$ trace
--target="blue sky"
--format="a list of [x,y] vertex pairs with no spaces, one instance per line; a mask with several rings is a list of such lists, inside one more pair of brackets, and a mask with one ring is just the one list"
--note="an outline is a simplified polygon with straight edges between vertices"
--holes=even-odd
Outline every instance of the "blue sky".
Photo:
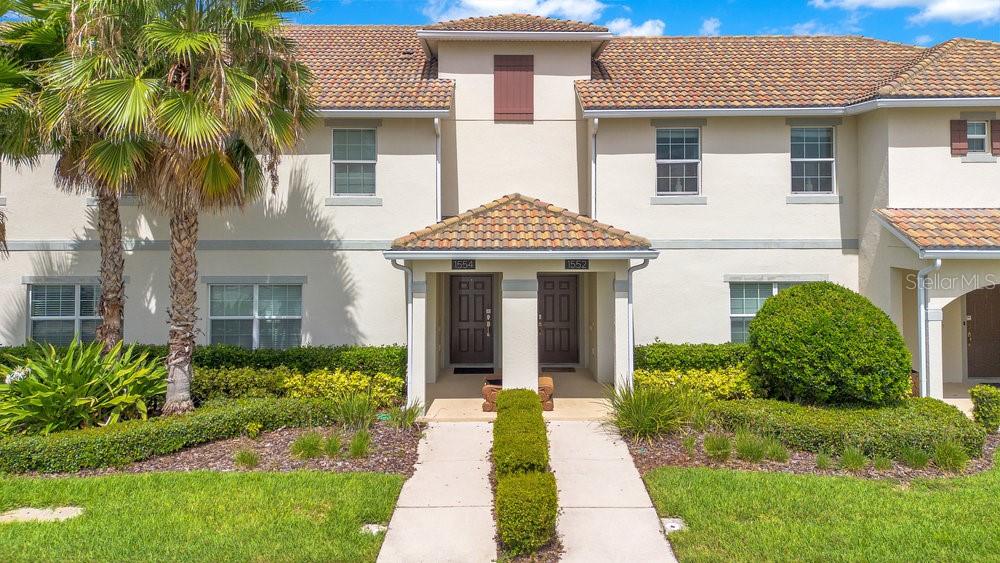
[[1000,0],[775,0],[771,1],[725,0],[714,2],[630,0],[311,0],[313,13],[295,18],[302,23],[346,23],[417,24],[463,16],[519,12],[598,22],[607,25],[616,33],[648,35],[839,34],[857,34],[914,44],[930,45],[955,37],[972,37],[1000,41]]

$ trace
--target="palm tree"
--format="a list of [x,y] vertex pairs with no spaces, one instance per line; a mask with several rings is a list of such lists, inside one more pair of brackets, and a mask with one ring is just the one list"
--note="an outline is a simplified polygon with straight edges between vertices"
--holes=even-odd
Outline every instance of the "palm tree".
[[170,215],[170,284],[168,386],[164,414],[191,410],[190,383],[197,316],[197,247],[199,212],[244,206],[277,184],[277,166],[283,153],[294,147],[310,114],[309,73],[295,58],[293,45],[282,35],[283,14],[305,11],[300,0],[81,0],[70,17],[69,48],[66,56],[54,62],[53,80],[72,85],[56,95],[42,97],[40,105],[49,117],[77,107],[87,129],[100,133],[78,158],[79,166],[89,178],[115,188],[133,184],[145,201]]
[[[124,295],[124,254],[119,206],[120,186],[98,181],[88,175],[81,160],[97,136],[96,132],[88,129],[86,119],[80,115],[79,108],[68,107],[58,115],[41,115],[45,128],[27,135],[24,122],[18,129],[19,139],[37,149],[43,147],[59,155],[55,171],[55,184],[66,191],[92,193],[97,201],[98,217],[97,229],[100,246],[101,314],[102,322],[97,331],[97,339],[103,341],[105,350],[110,351],[123,337]],[[0,39],[32,78],[32,101],[37,102],[45,96],[64,95],[61,91],[73,85],[73,81],[64,82],[59,62],[69,53],[82,48],[68,41],[68,32],[71,26],[72,4],[65,0],[52,0],[48,2],[17,1],[12,8],[23,20],[6,24],[0,35]],[[26,147],[9,147],[3,152],[10,154],[19,149],[23,152]],[[36,103],[29,105],[36,110],[43,109]]]

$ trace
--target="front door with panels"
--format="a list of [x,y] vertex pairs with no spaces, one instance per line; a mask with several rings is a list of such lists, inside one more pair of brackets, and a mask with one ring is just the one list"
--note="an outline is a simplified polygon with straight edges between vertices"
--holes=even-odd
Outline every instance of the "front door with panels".
[[450,319],[451,326],[450,339],[450,363],[455,364],[490,365],[494,360],[493,316],[493,278],[489,275],[453,275],[450,279],[451,306]]
[[966,328],[968,344],[968,374],[970,378],[1000,377],[1000,286],[973,291],[966,296]]
[[538,280],[538,318],[539,362],[543,364],[573,364],[579,362],[579,344],[578,275],[539,275]]

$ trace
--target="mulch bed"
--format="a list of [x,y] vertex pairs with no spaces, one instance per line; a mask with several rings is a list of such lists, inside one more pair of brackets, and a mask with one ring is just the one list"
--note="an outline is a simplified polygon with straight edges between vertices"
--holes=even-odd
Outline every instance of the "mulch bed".
[[[754,463],[736,459],[734,451],[726,462],[713,461],[705,455],[702,446],[702,436],[698,437],[694,456],[689,456],[682,444],[682,436],[667,436],[648,441],[625,438],[635,464],[641,474],[663,466],[721,468],[738,470],[836,476],[848,476],[872,479],[892,479],[900,481],[909,481],[918,478],[955,476],[957,474],[944,472],[931,465],[924,469],[912,469],[893,460],[891,469],[879,471],[872,468],[870,462],[864,470],[856,472],[839,469],[819,470],[816,466],[816,454],[789,450],[790,460],[784,463],[769,461]],[[983,455],[970,461],[962,475],[970,475],[990,469],[993,465],[994,454],[1000,444],[1000,434],[992,434],[987,437]]]
[[353,433],[340,428],[326,427],[308,429],[298,428],[289,428],[261,434],[256,440],[245,437],[218,441],[186,449],[172,454],[156,457],[120,468],[106,468],[80,471],[71,475],[78,476],[89,476],[119,473],[133,473],[206,470],[217,471],[248,471],[235,465],[233,459],[236,452],[243,449],[252,449],[260,455],[260,464],[253,471],[280,472],[298,470],[312,470],[342,472],[371,472],[400,474],[408,477],[412,475],[417,457],[417,446],[422,434],[422,428],[400,430],[379,422],[371,428],[371,442],[368,456],[357,459],[350,459],[344,451],[341,458],[333,459],[325,457],[301,460],[290,455],[290,447],[293,441],[307,431],[318,431],[326,437],[336,430],[341,435],[345,450]]

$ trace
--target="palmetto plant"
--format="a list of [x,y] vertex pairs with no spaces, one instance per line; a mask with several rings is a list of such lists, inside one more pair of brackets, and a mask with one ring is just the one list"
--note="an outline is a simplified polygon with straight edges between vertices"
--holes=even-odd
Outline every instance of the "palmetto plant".
[[146,418],[152,402],[163,396],[166,389],[166,369],[158,359],[135,353],[132,347],[124,349],[121,342],[106,354],[101,343],[85,345],[75,341],[67,349],[58,351],[53,347],[43,347],[23,360],[10,356],[11,366],[0,366],[0,433],[21,432],[38,432],[42,433],[112,424],[125,419]]
[[[72,164],[96,182],[116,188],[133,185],[147,203],[170,214],[170,284],[168,384],[165,414],[193,409],[190,396],[191,359],[195,341],[198,220],[200,211],[245,205],[277,183],[277,165],[283,152],[295,146],[310,108],[308,70],[296,61],[291,43],[282,35],[283,13],[305,11],[299,0],[84,0],[73,2],[68,17],[67,51],[49,62],[44,70],[46,85],[38,102],[50,131],[73,129],[98,133],[81,146]],[[68,122],[62,118],[68,113],[77,116]]]

